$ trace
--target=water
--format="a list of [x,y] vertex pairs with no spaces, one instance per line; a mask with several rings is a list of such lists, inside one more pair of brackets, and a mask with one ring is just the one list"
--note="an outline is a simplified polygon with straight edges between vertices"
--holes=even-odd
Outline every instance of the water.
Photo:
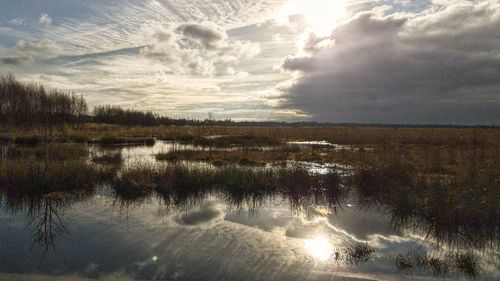
[[[437,280],[429,270],[416,270],[411,274],[398,271],[394,264],[394,256],[413,251],[436,253],[448,250],[446,246],[416,229],[395,225],[392,216],[379,206],[365,206],[354,193],[333,204],[309,199],[300,194],[269,194],[256,200],[249,199],[237,202],[221,191],[208,192],[179,204],[169,204],[161,196],[152,195],[136,200],[124,200],[103,188],[91,194],[69,196],[63,200],[45,198],[35,204],[29,200],[15,203],[3,199],[0,209],[0,280],[34,279],[51,280],[56,277],[74,280],[98,279],[107,280],[376,280]],[[155,163],[154,153],[194,147],[170,143],[158,142],[154,147],[121,147],[127,166],[135,161]],[[335,259],[336,253],[347,246],[362,242],[377,250],[370,260],[353,266]],[[499,252],[492,249],[483,250],[477,249],[475,253],[481,256],[481,280],[498,280],[500,276],[498,261]],[[305,166],[313,173],[325,174],[329,169],[341,169],[344,174],[349,174],[350,166],[326,165],[303,162],[289,164]],[[449,279],[465,279],[459,274],[450,274]]]
[[[81,275],[87,277],[104,277],[109,275],[140,279],[156,280],[177,278],[182,279],[236,280],[247,279],[292,280],[318,279],[328,273],[358,271],[351,268],[344,268],[326,260],[320,249],[309,249],[305,247],[307,241],[322,237],[327,238],[320,247],[331,246],[355,239],[370,237],[380,232],[395,235],[388,229],[369,230],[361,221],[351,221],[354,212],[349,210],[334,217],[318,211],[312,206],[304,211],[291,212],[289,207],[280,200],[271,200],[256,213],[243,210],[236,210],[215,198],[207,198],[198,205],[174,210],[164,210],[158,200],[151,199],[137,206],[119,206],[112,198],[102,195],[96,195],[90,199],[67,208],[57,210],[68,233],[63,233],[55,237],[54,246],[46,251],[43,244],[33,245],[33,237],[38,235],[36,229],[21,212],[15,215],[4,213],[0,216],[2,249],[0,260],[1,272],[33,272],[62,275]],[[379,237],[372,239],[378,243],[389,243]],[[398,245],[392,245],[384,251],[395,251]],[[342,226],[351,229],[353,233],[344,233]],[[372,270],[383,270],[384,266],[378,265]]]
[[307,146],[315,146],[322,147],[320,146],[332,147],[335,149],[351,149],[351,147],[347,145],[344,145],[334,144],[327,141],[290,141],[287,143],[292,145]]

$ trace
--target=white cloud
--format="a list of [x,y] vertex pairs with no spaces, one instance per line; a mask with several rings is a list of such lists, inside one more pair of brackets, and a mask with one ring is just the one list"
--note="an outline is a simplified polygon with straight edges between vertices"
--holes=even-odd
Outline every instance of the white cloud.
[[16,18],[9,20],[9,23],[16,26],[21,26],[25,25],[25,19],[21,18]]
[[47,26],[52,24],[52,18],[46,13],[42,13],[40,17],[38,22],[42,25],[46,25]]
[[[261,49],[254,37],[229,34],[225,31],[262,22],[273,17],[273,13],[287,0],[160,0],[133,0],[117,5],[114,0],[104,0],[90,3],[83,1],[65,3],[65,10],[54,9],[55,1],[37,3],[38,12],[19,4],[9,2],[5,7],[8,14],[22,14],[24,18],[40,18],[40,11],[48,12],[55,22],[48,28],[25,29],[10,27],[4,31],[0,28],[0,62],[4,71],[11,72],[23,80],[34,80],[42,82],[48,87],[74,91],[85,95],[91,106],[101,103],[119,104],[125,107],[154,111],[176,117],[206,118],[208,112],[213,112],[220,118],[264,119],[274,112],[249,84],[255,84],[272,89],[271,81],[286,78],[283,74],[273,72],[272,68],[289,49],[272,46],[273,53],[280,55],[272,57],[267,53],[254,56]],[[61,50],[55,55],[34,58],[15,52],[12,46],[20,40],[27,42],[46,40],[55,42]],[[223,36],[216,45],[216,49],[207,49],[196,35],[175,31],[176,27],[188,24],[206,25]],[[171,59],[165,51],[171,52]]]
[[43,40],[29,42],[22,40],[18,42],[14,48],[15,52],[20,55],[29,55],[35,57],[40,57],[53,56],[61,52],[62,50],[56,43],[50,40],[43,39]]
[[167,28],[163,31],[157,32],[152,36],[153,43],[140,49],[140,54],[156,63],[161,63],[167,73],[171,74],[194,75],[211,76],[209,75],[235,75],[239,73],[234,70],[233,66],[243,59],[252,57],[258,54],[260,50],[259,44],[228,39],[227,33],[212,23],[206,23],[204,24],[183,24],[173,28]]
[[54,42],[50,40],[42,39],[44,40],[32,41],[26,41],[22,40],[18,41],[14,47],[9,50],[11,56],[7,56],[0,58],[0,61],[5,64],[18,66],[23,65],[28,65],[34,62],[39,59],[51,58],[56,56],[62,52],[62,48]]

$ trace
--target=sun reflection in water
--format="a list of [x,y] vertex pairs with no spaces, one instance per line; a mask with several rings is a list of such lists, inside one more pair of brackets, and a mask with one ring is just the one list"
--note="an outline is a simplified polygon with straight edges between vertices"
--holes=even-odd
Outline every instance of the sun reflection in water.
[[305,241],[304,246],[306,250],[313,258],[318,260],[322,262],[325,262],[331,258],[334,252],[333,246],[331,244],[325,237],[321,236],[317,236],[317,237]]

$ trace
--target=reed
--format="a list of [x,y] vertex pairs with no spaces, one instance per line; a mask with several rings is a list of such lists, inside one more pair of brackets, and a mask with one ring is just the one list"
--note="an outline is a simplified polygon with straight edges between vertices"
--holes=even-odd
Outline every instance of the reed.
[[82,161],[67,161],[51,162],[48,167],[41,161],[8,160],[1,163],[0,170],[0,191],[10,196],[29,196],[30,194],[41,195],[53,192],[77,190],[87,190],[96,188],[104,175],[100,170],[93,166]]
[[405,254],[400,254],[394,257],[394,263],[399,271],[413,274],[417,270],[430,271],[436,277],[440,277],[444,278],[452,274],[461,274],[468,280],[479,280],[481,267],[478,257],[474,254],[469,252],[464,253],[464,252],[451,253],[444,255],[433,255],[421,252],[411,251]]

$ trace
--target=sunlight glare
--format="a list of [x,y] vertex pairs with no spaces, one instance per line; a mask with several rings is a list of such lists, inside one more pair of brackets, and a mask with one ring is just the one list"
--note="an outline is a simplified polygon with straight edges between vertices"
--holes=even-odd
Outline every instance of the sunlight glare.
[[288,20],[288,16],[300,14],[304,15],[307,26],[310,30],[318,35],[323,36],[329,35],[332,31],[336,24],[346,16],[346,0],[290,0],[283,8],[278,17],[278,23],[285,24]]
[[333,248],[331,244],[326,238],[322,236],[318,236],[313,239],[307,240],[305,241],[304,246],[304,247],[309,254],[314,258],[322,262],[324,262],[331,258],[333,254]]

